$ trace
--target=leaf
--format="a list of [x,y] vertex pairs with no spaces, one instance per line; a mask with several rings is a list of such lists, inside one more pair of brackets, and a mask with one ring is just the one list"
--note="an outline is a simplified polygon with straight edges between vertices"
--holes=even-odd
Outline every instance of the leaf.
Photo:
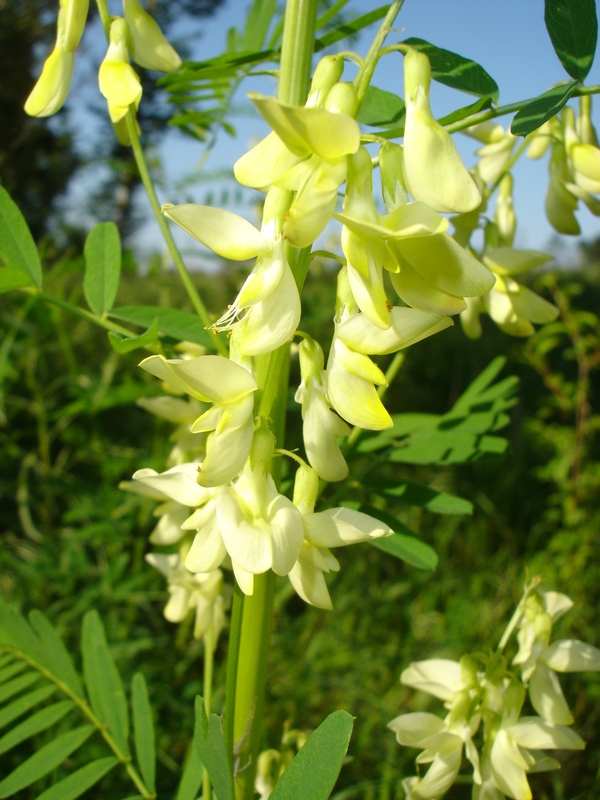
[[33,610],[29,616],[32,627],[38,635],[46,652],[47,661],[53,674],[65,683],[77,697],[84,698],[84,694],[80,679],[75,669],[72,659],[65,646],[55,629],[44,615],[39,610]]
[[428,545],[412,536],[396,533],[392,536],[369,540],[369,544],[417,568],[427,570],[433,570],[437,566],[438,558],[434,550]]
[[436,490],[407,481],[400,482],[389,480],[380,480],[363,484],[367,490],[384,497],[392,498],[405,505],[418,506],[434,513],[445,514],[472,514],[473,506],[469,501],[454,495]]
[[128,735],[129,731],[128,709],[121,678],[107,644],[103,625],[96,611],[92,610],[85,615],[82,632],[82,651],[85,682],[92,707],[101,721],[107,725],[123,754],[129,755]]
[[429,59],[431,66],[432,78],[440,83],[455,89],[474,95],[491,97],[494,102],[498,101],[499,90],[495,81],[478,63],[455,53],[435,46],[423,39],[413,37],[406,39],[404,43],[426,54]]
[[23,741],[47,729],[65,716],[74,706],[73,701],[62,701],[44,708],[11,730],[0,739],[0,755]]
[[433,570],[439,561],[435,550],[415,536],[406,525],[384,510],[369,505],[352,502],[343,502],[344,505],[358,510],[382,521],[396,532],[391,536],[368,540],[369,544],[420,569]]
[[144,348],[157,342],[159,330],[158,319],[155,318],[149,328],[142,334],[137,336],[128,337],[116,332],[110,331],[108,333],[109,340],[112,347],[118,354],[124,354],[139,349]]
[[137,758],[142,776],[150,792],[155,792],[155,743],[154,728],[151,708],[149,702],[146,681],[141,673],[136,673],[133,678],[132,685],[132,703],[134,738]]
[[346,38],[355,36],[358,32],[383,18],[389,9],[389,5],[385,5],[376,9],[353,20],[344,23],[337,28],[329,32],[323,36],[315,40],[315,53],[333,44]]
[[41,264],[36,246],[28,226],[21,212],[6,190],[0,185],[0,258],[4,260],[7,268],[14,268],[29,275],[36,286],[41,288],[42,282],[42,271]]
[[33,281],[31,276],[29,273],[15,267],[9,266],[0,266],[0,294],[14,289],[26,287],[32,285]]
[[197,795],[203,778],[203,765],[197,748],[192,742],[185,764],[182,777],[178,788],[175,800],[196,800]]
[[263,44],[268,30],[275,14],[276,6],[276,0],[254,0],[249,12],[244,20],[242,31],[241,50],[257,50],[261,48]]
[[576,80],[583,81],[589,73],[594,59],[598,30],[595,0],[545,0],[545,13],[544,17],[547,29],[555,51],[561,63],[569,75]]
[[114,309],[109,313],[111,317],[148,328],[157,318],[159,331],[180,341],[189,341],[206,346],[209,350],[214,350],[214,345],[210,336],[200,319],[195,315],[191,313],[154,306],[128,306]]
[[516,136],[526,136],[537,129],[543,124],[557,114],[567,102],[577,87],[577,81],[567,84],[561,84],[552,88],[543,94],[528,103],[516,113],[511,124],[511,132]]
[[26,620],[22,615],[0,598],[0,643],[21,651],[31,659],[41,664],[45,664],[44,652],[39,640]]
[[359,123],[372,126],[382,126],[386,125],[397,124],[403,119],[405,112],[405,105],[403,100],[396,95],[388,91],[383,90],[373,86],[369,86],[356,118]]
[[329,715],[313,733],[278,780],[270,796],[270,800],[327,800],[331,794],[345,758],[352,732],[354,718],[345,711],[339,710]]
[[58,766],[70,755],[84,743],[95,730],[94,725],[86,725],[68,732],[51,741],[40,749],[32,756],[19,766],[0,783],[0,798],[5,798],[30,785]]
[[111,309],[118,289],[121,269],[121,245],[119,232],[117,226],[112,222],[104,222],[95,226],[87,236],[84,248],[85,270],[83,286],[86,299],[90,308],[96,315],[101,316]]
[[18,661],[14,662],[0,670],[0,684],[1,684],[13,677],[20,672],[27,668],[27,664],[22,661]]
[[485,456],[498,455],[506,451],[509,443],[503,438],[491,435],[508,424],[509,418],[505,412],[516,402],[512,396],[518,384],[517,379],[512,376],[494,384],[493,380],[504,365],[505,360],[498,357],[471,384],[446,415],[424,414],[402,414],[392,415],[394,426],[373,436],[366,437],[358,444],[358,451],[364,454],[389,447],[388,461],[399,463],[424,464],[445,464],[477,461]]
[[443,117],[438,120],[441,125],[447,126],[453,123],[458,122],[474,114],[492,107],[492,97],[486,96],[479,99],[470,105],[460,108],[453,112]]
[[209,775],[216,797],[220,800],[233,800],[233,778],[229,761],[225,748],[221,720],[217,715],[211,714],[209,719],[207,719],[203,698],[197,696],[195,700],[195,720],[194,741],[201,760]]
[[56,686],[53,685],[40,688],[20,697],[0,710],[0,728],[4,727],[46,699],[57,690]]
[[40,794],[35,800],[74,800],[95,784],[106,774],[118,764],[119,760],[113,756],[98,759],[86,765]]
[[39,673],[29,672],[28,673],[12,680],[0,686],[0,702],[3,702],[28,687],[39,679],[40,677]]

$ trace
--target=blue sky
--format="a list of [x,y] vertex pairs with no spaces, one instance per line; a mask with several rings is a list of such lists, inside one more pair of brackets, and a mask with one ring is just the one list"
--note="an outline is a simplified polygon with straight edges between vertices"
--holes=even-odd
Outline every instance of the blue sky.
[[[393,43],[412,36],[419,37],[478,61],[499,84],[501,105],[538,95],[557,82],[569,79],[553,51],[543,20],[544,2],[540,0],[406,0],[387,43]],[[543,201],[547,183],[547,158],[532,163],[523,157],[515,168],[515,207],[518,219],[517,246],[540,248],[547,246],[554,233],[545,219]],[[202,201],[207,191],[206,183],[187,185],[185,191],[181,191],[181,181],[193,174],[203,155],[202,145],[174,130],[161,147],[162,171],[165,178],[160,199],[165,202]],[[210,171],[227,168],[267,131],[244,97],[245,91],[275,92],[275,84],[268,77],[247,81],[235,98],[235,105],[243,112],[234,122],[239,136],[234,140],[224,135],[204,165]],[[202,29],[194,45],[194,58],[205,59],[219,54],[224,47],[227,30],[233,23],[239,25],[249,4],[243,0],[228,0],[213,18],[202,22]],[[381,88],[402,94],[403,73],[401,55],[393,54],[380,61],[373,83]],[[476,99],[434,83],[432,94],[432,106],[435,115],[439,116]],[[578,213],[583,236],[590,239],[600,235],[600,219],[595,219],[584,206]],[[458,133],[455,138],[466,165],[473,166],[477,142]],[[361,14],[378,7],[381,3],[356,0],[347,5],[346,14]],[[366,53],[375,28],[361,35],[354,48],[361,56]],[[586,84],[600,84],[600,61],[597,57]],[[160,246],[150,226],[142,232],[143,240]],[[596,126],[600,130],[600,98],[593,109]],[[178,240],[185,249],[193,242],[188,237]],[[572,237],[561,237],[568,246],[573,242]],[[353,75],[349,66],[344,78],[352,79]],[[501,118],[500,122],[507,127],[511,118]],[[118,13],[118,3],[113,10]]]

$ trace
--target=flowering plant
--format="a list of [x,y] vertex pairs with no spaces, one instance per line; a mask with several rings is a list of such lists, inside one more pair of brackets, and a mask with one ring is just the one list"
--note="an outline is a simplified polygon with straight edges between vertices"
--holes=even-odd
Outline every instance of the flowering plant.
[[[400,41],[392,26],[404,2],[397,0],[353,29],[384,17],[368,53],[326,53],[312,70],[318,2],[287,1],[280,48],[260,56],[269,25],[268,3],[256,0],[253,9],[265,28],[255,53],[239,55],[236,66],[273,57],[278,62],[278,96],[248,95],[271,131],[233,165],[237,181],[262,193],[259,225],[227,209],[192,203],[159,203],[143,152],[137,115],[144,91],[135,67],[164,72],[163,85],[180,96],[202,78],[206,65],[185,64],[138,0],[124,0],[122,17],[112,17],[105,0],[96,0],[108,47],[97,78],[118,142],[131,147],[158,224],[198,319],[186,327],[178,310],[155,314],[141,335],[116,320],[135,325],[137,318],[114,308],[121,263],[119,233],[110,221],[96,226],[86,240],[84,290],[90,311],[61,304],[106,329],[116,352],[149,351],[139,366],[158,380],[165,396],[141,400],[146,410],[176,425],[163,471],[142,466],[120,488],[158,502],[146,561],[167,578],[166,619],[176,624],[193,617],[193,636],[204,645],[203,697],[195,698],[196,729],[176,797],[209,800],[329,797],[344,760],[354,720],[346,711],[332,713],[310,737],[296,732],[300,753],[261,751],[270,635],[276,589],[283,582],[307,604],[330,610],[336,599],[327,577],[342,568],[332,549],[367,543],[416,567],[433,569],[438,555],[382,507],[383,485],[375,471],[381,463],[457,463],[504,451],[507,442],[495,434],[507,423],[515,381],[494,382],[504,362],[495,360],[444,416],[393,414],[386,394],[403,363],[405,350],[459,322],[469,339],[482,335],[481,314],[487,314],[509,336],[526,337],[558,316],[559,309],[515,278],[550,261],[550,254],[516,247],[511,169],[522,152],[535,159],[551,150],[546,215],[558,233],[576,233],[578,200],[599,214],[600,151],[591,119],[591,95],[600,90],[583,85],[594,57],[595,5],[585,0],[577,13],[557,0],[546,0],[547,30],[572,83],[530,101],[499,107],[495,80],[477,63],[418,39]],[[427,712],[403,713],[389,724],[401,745],[421,748],[417,763],[430,765],[425,773],[402,781],[408,800],[435,800],[445,795],[459,775],[464,754],[471,767],[475,800],[530,800],[529,774],[558,766],[544,750],[582,748],[555,671],[600,670],[600,650],[576,640],[550,641],[552,625],[571,603],[566,596],[530,584],[496,653],[416,662],[402,672],[402,682],[445,701],[444,719]],[[144,800],[157,797],[152,719],[144,677],[138,672],[132,686],[133,738],[123,686],[97,614],[89,612],[83,629],[83,683],[54,628],[38,611],[29,623],[3,604],[0,608],[0,646],[11,678],[14,661],[65,694],[67,706],[45,706],[0,745],[8,748],[53,725],[75,706],[87,724],[61,735],[0,781],[0,796],[9,797],[50,772],[97,732],[107,754],[64,778],[38,797],[78,797],[119,764]],[[88,0],[60,0],[56,43],[24,108],[39,118],[57,112],[68,97],[76,50],[86,25]],[[43,292],[40,258],[25,221],[5,189],[0,192],[0,286],[54,302]],[[173,237],[171,222],[224,260],[253,263],[229,307],[211,314],[196,289]],[[362,121],[361,110],[377,92],[370,83],[378,62],[389,56],[403,57],[402,129]],[[337,268],[331,341],[320,341],[303,316],[303,289],[319,254]],[[432,112],[432,79],[479,96],[475,104],[459,109],[445,125]],[[213,712],[213,669],[219,636],[229,629],[223,718]],[[468,170],[451,135],[460,129],[482,143],[476,168]],[[291,450],[285,434],[289,387],[302,421],[302,447]],[[466,511],[472,505],[451,495],[413,485],[414,506],[424,508],[434,499]],[[48,697],[43,693],[0,711],[9,722]],[[519,650],[509,665],[503,651],[516,628]],[[340,235],[328,251],[319,247],[329,223]],[[509,132],[492,121],[518,109]],[[297,355],[301,380],[289,386],[290,364]],[[575,41],[565,43],[561,25],[567,13]],[[373,170],[378,169],[381,199],[374,194]],[[536,714],[521,715],[527,698]],[[566,103],[579,97],[578,112]]]

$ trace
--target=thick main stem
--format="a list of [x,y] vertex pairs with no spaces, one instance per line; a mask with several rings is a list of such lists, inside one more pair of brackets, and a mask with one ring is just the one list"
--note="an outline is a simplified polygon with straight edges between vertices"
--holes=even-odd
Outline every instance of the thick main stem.
[[[233,716],[233,729],[226,732],[227,737],[233,736],[233,761],[235,773],[235,789],[237,800],[249,800],[253,797],[257,758],[261,748],[263,708],[270,638],[272,625],[275,576],[271,571],[254,577],[254,593],[235,605],[232,614],[232,632],[236,630],[236,636],[231,636],[229,657],[235,665],[235,686],[228,680],[228,694],[226,698],[227,716],[230,723]],[[283,102],[300,105],[305,102],[309,87],[317,11],[317,0],[288,0],[285,15],[278,98]],[[269,419],[279,447],[283,446],[287,384],[282,385],[281,376],[288,373],[289,349],[287,345],[279,350],[258,358],[256,371],[260,398],[259,414]],[[289,207],[291,194],[276,189],[277,195],[277,208],[280,223]],[[305,272],[305,259],[291,255],[290,264],[300,285],[304,276],[296,273]]]

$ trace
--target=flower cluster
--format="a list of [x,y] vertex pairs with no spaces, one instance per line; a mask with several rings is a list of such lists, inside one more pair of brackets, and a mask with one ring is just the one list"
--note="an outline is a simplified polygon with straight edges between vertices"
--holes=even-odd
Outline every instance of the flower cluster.
[[545,202],[546,215],[551,225],[560,234],[577,235],[581,232],[575,213],[581,200],[594,216],[600,216],[600,157],[597,134],[591,121],[591,96],[581,96],[579,103],[579,113],[576,119],[573,108],[566,106],[560,115],[551,119],[534,132],[527,154],[530,159],[538,159],[550,150],[549,169],[549,182]]
[[[509,635],[518,625],[518,651],[509,668],[500,648],[490,656],[480,654],[465,656],[458,662],[445,659],[433,659],[411,664],[401,675],[402,683],[443,700],[448,713],[443,719],[426,711],[400,715],[388,724],[400,745],[422,749],[416,763],[430,765],[423,776],[407,778],[403,783],[408,800],[439,800],[457,779],[463,759],[463,751],[472,768],[473,782],[473,800],[531,800],[532,794],[528,778],[531,773],[555,769],[561,765],[544,750],[583,749],[584,741],[569,727],[574,721],[555,672],[600,671],[600,650],[579,640],[550,640],[553,623],[573,605],[566,595],[555,592],[532,591],[533,585],[528,587],[508,630]],[[522,713],[527,697],[536,715]],[[501,641],[504,646],[509,637],[505,635]]]
[[[139,77],[130,64],[130,57],[140,66],[146,69],[167,72],[177,69],[181,63],[179,56],[165,38],[158,25],[142,7],[139,0],[123,0],[123,17],[115,17],[110,20],[108,51],[99,69],[99,89],[107,101],[109,115],[119,141],[123,144],[131,144],[124,119],[130,107],[137,109],[142,95],[142,88]],[[88,14],[89,0],[60,0],[55,47],[45,63],[41,75],[26,102],[24,111],[31,116],[44,117],[55,114],[62,107],[68,96],[73,71],[75,51],[83,34]]]

